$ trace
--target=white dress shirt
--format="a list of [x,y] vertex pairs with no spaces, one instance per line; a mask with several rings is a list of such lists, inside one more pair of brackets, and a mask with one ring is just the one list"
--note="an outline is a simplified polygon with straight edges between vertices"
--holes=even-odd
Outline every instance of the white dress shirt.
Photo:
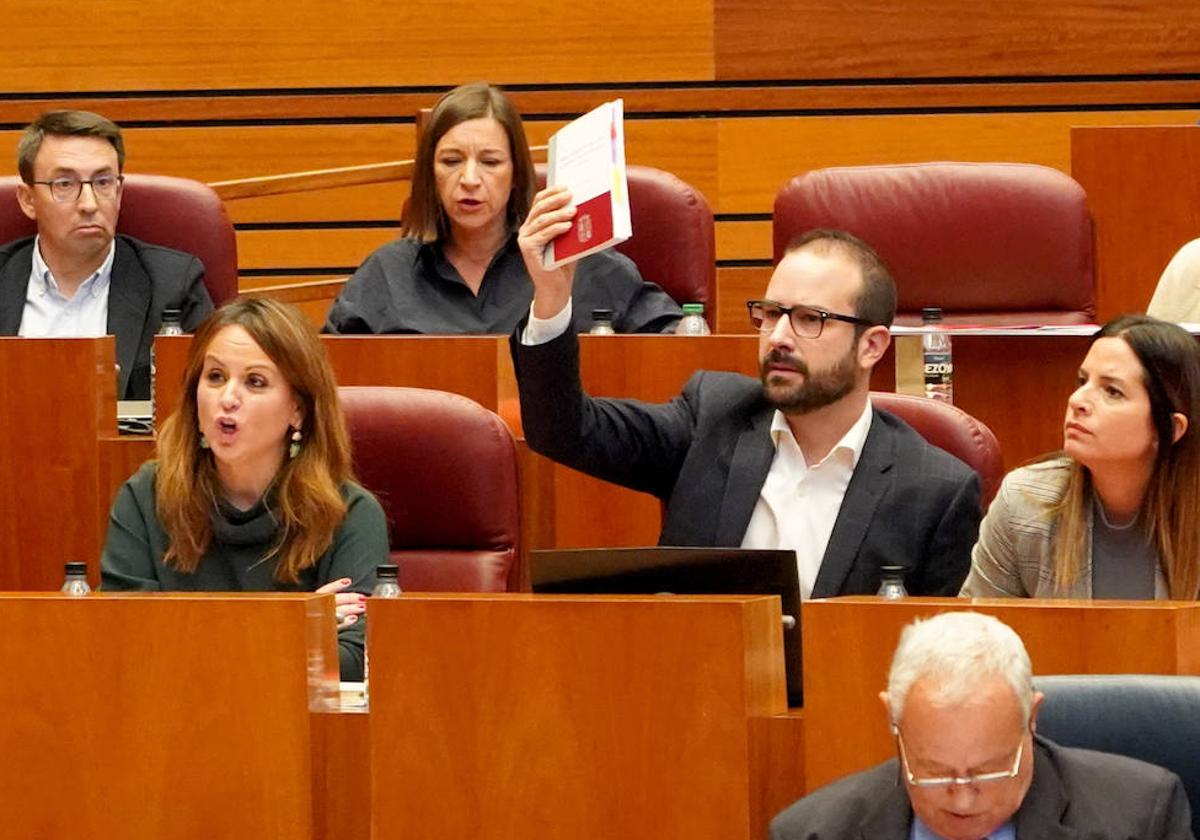
[[863,413],[824,458],[815,465],[809,466],[782,412],[777,410],[773,417],[770,432],[776,452],[742,542],[744,548],[769,549],[793,549],[796,553],[802,599],[810,598],[845,493],[861,454],[872,420],[872,408],[869,399]]
[[530,306],[530,313],[526,326],[521,335],[521,343],[526,346],[534,346],[548,342],[565,333],[571,327],[573,308],[569,297],[567,303],[559,313],[547,319],[540,319],[533,314],[533,305]]
[[108,295],[115,252],[115,242],[111,245],[105,260],[95,272],[81,284],[74,295],[69,299],[63,295],[56,280],[40,254],[40,236],[34,242],[31,273],[18,334],[22,337],[99,337],[107,334]]

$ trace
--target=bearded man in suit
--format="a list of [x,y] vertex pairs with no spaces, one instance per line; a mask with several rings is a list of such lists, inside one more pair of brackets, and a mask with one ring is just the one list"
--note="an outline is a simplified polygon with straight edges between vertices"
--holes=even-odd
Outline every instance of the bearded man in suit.
[[876,592],[884,565],[902,565],[910,594],[955,596],[967,572],[981,514],[979,476],[962,462],[932,445],[899,418],[870,406],[870,371],[885,356],[896,306],[895,283],[871,246],[842,231],[814,230],[792,243],[773,274],[763,299],[748,303],[751,322],[759,331],[760,380],[725,372],[696,372],[679,396],[667,404],[589,398],[580,388],[577,339],[570,329],[572,266],[544,270],[540,255],[547,242],[568,229],[574,211],[568,192],[556,187],[540,192],[518,238],[536,292],[530,314],[511,339],[524,429],[530,448],[575,469],[658,497],[667,505],[659,544],[795,549],[803,598]]

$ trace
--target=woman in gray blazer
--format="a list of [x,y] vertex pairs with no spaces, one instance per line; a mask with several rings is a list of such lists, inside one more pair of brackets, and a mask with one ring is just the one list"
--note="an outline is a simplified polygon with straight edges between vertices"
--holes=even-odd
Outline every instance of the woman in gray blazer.
[[1196,599],[1200,590],[1200,432],[1200,351],[1194,338],[1178,326],[1143,315],[1121,315],[1098,331],[1080,368],[1078,386],[1068,400],[1064,422],[1064,449],[1009,473],[985,517],[972,556],[972,568],[960,594],[973,597],[1161,598]]

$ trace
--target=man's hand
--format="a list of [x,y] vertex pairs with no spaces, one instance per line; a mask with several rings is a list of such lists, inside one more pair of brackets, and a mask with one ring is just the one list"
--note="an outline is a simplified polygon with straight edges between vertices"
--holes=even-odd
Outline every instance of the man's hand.
[[547,320],[562,311],[570,299],[575,266],[572,262],[553,270],[546,270],[542,264],[544,249],[549,242],[568,231],[577,210],[571,202],[571,194],[564,186],[546,188],[536,195],[529,214],[518,233],[518,244],[534,289],[533,316]]

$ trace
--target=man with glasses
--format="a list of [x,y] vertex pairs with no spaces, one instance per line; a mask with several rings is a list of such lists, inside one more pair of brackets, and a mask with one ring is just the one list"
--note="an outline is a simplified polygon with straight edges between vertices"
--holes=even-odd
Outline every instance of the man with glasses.
[[981,514],[978,476],[966,465],[926,441],[899,418],[871,407],[869,374],[888,348],[896,298],[894,282],[877,254],[861,240],[841,231],[812,231],[792,244],[775,270],[763,299],[749,302],[750,323],[759,331],[760,379],[720,372],[696,372],[677,399],[662,405],[586,397],[579,384],[577,342],[570,330],[570,268],[546,272],[535,255],[571,216],[559,193],[543,192],[518,236],[536,292],[527,325],[519,326],[513,344],[524,431],[533,450],[591,475],[658,496],[667,503],[660,544],[796,550],[802,598],[876,593],[884,565],[905,566],[905,584],[910,594],[955,596],[967,572]]
[[107,118],[85,111],[51,111],[27,127],[18,144],[18,167],[22,182],[17,189],[17,199],[24,214],[36,222],[38,234],[0,246],[0,335],[31,337],[92,337],[114,334],[119,368],[117,395],[122,400],[150,399],[150,348],[164,309],[179,309],[184,329],[190,332],[213,307],[203,282],[204,268],[196,257],[115,233],[122,195],[124,145],[120,129]]
[[1161,768],[1125,757],[1058,746],[1035,735],[1037,712],[1044,697],[1033,689],[1030,660],[1017,633],[992,616],[958,611],[916,621],[904,629],[892,662],[886,691],[880,693],[895,738],[897,757],[874,768],[842,779],[798,801],[773,820],[771,840],[842,840],[847,837],[880,840],[1026,840],[1033,838],[1094,838],[1098,840],[1185,840],[1192,837],[1189,806],[1180,778]]

